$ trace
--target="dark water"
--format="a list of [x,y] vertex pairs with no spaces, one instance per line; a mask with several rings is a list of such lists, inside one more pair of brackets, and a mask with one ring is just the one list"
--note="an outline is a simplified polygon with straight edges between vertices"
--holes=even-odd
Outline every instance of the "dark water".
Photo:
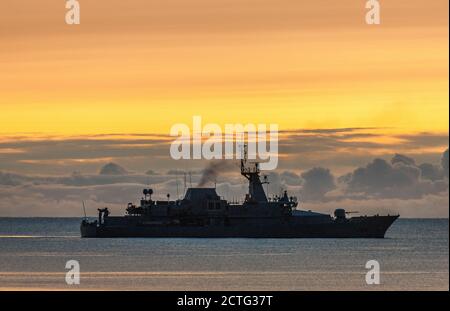
[[[388,230],[386,239],[165,239],[161,238],[147,239],[80,239],[78,229],[80,219],[46,218],[0,218],[0,289],[103,289],[158,290],[449,290],[449,268],[448,219],[400,219]],[[81,284],[69,286],[65,281],[65,262],[72,259],[78,260],[81,268]],[[365,279],[367,260],[376,259],[381,267],[381,285],[367,285]]]

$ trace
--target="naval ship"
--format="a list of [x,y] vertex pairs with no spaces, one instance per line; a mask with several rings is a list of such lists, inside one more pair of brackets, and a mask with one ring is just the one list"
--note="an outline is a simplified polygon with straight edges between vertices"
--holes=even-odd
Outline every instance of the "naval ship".
[[241,173],[248,181],[248,192],[243,203],[237,203],[229,202],[218,195],[215,188],[188,188],[183,199],[171,200],[168,194],[166,200],[159,201],[152,199],[153,189],[144,189],[139,207],[129,202],[124,216],[110,216],[108,208],[99,209],[98,220],[90,221],[85,217],[81,223],[81,236],[87,238],[143,237],[206,238],[384,238],[386,232],[399,215],[382,215],[347,217],[348,213],[343,209],[336,209],[333,216],[316,212],[297,209],[298,203],[297,198],[288,196],[286,190],[282,195],[268,199],[262,185],[269,183],[265,176],[261,182],[259,163],[250,162],[245,155],[240,162]]

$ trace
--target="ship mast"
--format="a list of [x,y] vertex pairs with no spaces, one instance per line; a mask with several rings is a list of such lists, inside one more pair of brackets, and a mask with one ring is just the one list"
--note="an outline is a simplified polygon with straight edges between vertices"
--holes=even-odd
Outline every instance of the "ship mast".
[[267,181],[261,182],[260,177],[260,170],[258,162],[254,162],[250,163],[248,160],[248,145],[244,144],[243,152],[243,156],[241,159],[241,173],[249,182],[249,186],[248,197],[249,201],[258,202],[268,202],[265,192],[262,185],[269,182]]

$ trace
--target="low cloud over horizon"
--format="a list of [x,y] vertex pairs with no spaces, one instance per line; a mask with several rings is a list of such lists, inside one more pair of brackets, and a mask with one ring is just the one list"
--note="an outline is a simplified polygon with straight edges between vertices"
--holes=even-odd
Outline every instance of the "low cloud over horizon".
[[[189,166],[170,159],[165,138],[146,137],[127,139],[108,138],[99,140],[91,137],[72,139],[12,140],[5,139],[0,142],[0,216],[81,216],[81,201],[85,201],[92,216],[97,207],[109,206],[114,214],[123,214],[124,208],[128,202],[137,202],[141,195],[142,188],[150,186],[155,190],[156,196],[163,200],[169,192],[173,199],[182,197],[185,187],[202,185],[211,187],[216,180],[218,193],[230,200],[241,200],[247,190],[246,180],[239,175],[238,163],[231,161],[224,172],[214,176],[214,180],[207,180],[203,174],[208,165],[208,161],[198,161]],[[400,213],[402,217],[448,217],[449,187],[449,173],[448,136],[437,134],[424,133],[399,137],[366,132],[362,129],[295,131],[283,135],[280,141],[281,164],[278,170],[266,172],[270,180],[269,195],[279,195],[284,188],[301,201],[299,209],[309,209],[330,213],[337,207],[366,214]],[[13,170],[22,165],[26,168]],[[13,152],[20,149],[25,152]]]

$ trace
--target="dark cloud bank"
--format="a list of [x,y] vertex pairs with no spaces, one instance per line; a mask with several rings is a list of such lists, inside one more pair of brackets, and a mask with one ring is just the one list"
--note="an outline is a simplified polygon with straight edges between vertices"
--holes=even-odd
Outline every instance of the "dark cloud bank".
[[[448,149],[443,153],[440,163],[417,163],[413,158],[396,153],[390,161],[378,158],[342,176],[335,176],[330,169],[322,167],[314,167],[297,174],[290,171],[268,173],[270,182],[269,189],[270,194],[278,194],[285,188],[302,201],[300,208],[331,212],[334,208],[341,207],[351,210],[357,210],[363,213],[398,213],[406,217],[448,217],[449,177],[449,157]],[[115,163],[109,163],[100,168],[98,174],[87,175],[76,172],[69,176],[34,176],[0,171],[0,216],[80,216],[82,199],[86,201],[93,214],[96,208],[107,205],[116,213],[122,213],[123,206],[128,202],[138,200],[142,187],[150,185],[162,199],[169,192],[173,197],[182,195],[185,186],[212,186],[215,180],[219,193],[230,200],[242,198],[247,189],[245,182],[231,165],[215,164],[201,171],[192,172],[187,182],[182,171],[161,172],[151,169],[145,174],[136,174]]]

